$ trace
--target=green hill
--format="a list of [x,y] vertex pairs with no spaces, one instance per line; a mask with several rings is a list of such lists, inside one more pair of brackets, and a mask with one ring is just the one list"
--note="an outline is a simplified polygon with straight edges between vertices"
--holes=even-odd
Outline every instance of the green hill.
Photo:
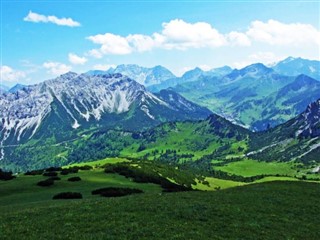
[[203,156],[210,154],[217,158],[221,158],[242,156],[248,147],[248,143],[251,132],[241,127],[232,124],[226,120],[216,115],[213,115],[205,120],[194,122],[178,122],[166,123],[145,132],[131,132],[120,130],[92,131],[83,132],[70,141],[54,142],[51,144],[33,141],[15,147],[7,148],[10,157],[0,162],[0,167],[16,171],[23,171],[33,169],[39,169],[51,166],[60,166],[69,164],[102,159],[106,157],[124,157],[165,161],[174,164],[197,160]]
[[272,182],[268,183],[256,184],[213,192],[152,193],[140,194],[117,198],[106,198],[96,197],[79,200],[49,200],[38,203],[15,205],[0,205],[0,226],[1,238],[6,239],[140,239],[273,239],[319,239],[318,197],[320,193],[319,185],[314,183],[300,182]]

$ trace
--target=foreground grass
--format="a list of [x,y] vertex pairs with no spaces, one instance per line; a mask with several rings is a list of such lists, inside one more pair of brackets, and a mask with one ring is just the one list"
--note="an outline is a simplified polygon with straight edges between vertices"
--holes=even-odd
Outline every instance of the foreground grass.
[[318,184],[303,182],[287,182],[283,181],[249,185],[215,192],[190,192],[163,194],[146,194],[117,198],[103,198],[67,201],[54,201],[30,205],[26,205],[24,209],[17,209],[13,206],[1,207],[0,224],[1,239],[155,239],[310,239],[320,239],[318,209],[320,189]]

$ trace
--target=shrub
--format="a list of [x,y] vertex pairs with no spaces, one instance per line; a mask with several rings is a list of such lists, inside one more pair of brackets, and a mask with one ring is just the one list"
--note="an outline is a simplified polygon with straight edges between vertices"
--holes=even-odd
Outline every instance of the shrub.
[[42,175],[44,171],[45,170],[40,169],[42,170],[36,170],[28,171],[23,175]]
[[62,175],[68,175],[70,173],[69,170],[65,169],[64,169],[59,173]]
[[3,181],[11,180],[16,177],[12,175],[12,172],[5,172],[0,169],[0,180],[5,180]]
[[133,194],[142,193],[143,193],[143,191],[139,189],[129,188],[124,188],[106,187],[108,188],[103,188],[97,189],[93,191],[92,190],[92,195],[96,195],[99,194],[104,197],[119,197]]
[[74,173],[78,173],[79,169],[79,167],[68,167],[70,168],[62,169],[60,173],[62,175],[66,175]]
[[302,175],[301,180],[307,180],[307,176],[306,175]]
[[146,146],[142,144],[138,147],[137,152],[140,152],[146,149]]
[[194,190],[190,187],[188,187],[181,185],[176,184],[164,178],[163,178],[161,182],[161,184],[160,184],[163,189],[163,192],[176,192],[187,191],[191,191]]
[[82,199],[82,194],[77,192],[62,192],[53,196],[53,199]]
[[94,167],[87,165],[82,166],[78,167],[80,170],[90,170]]
[[57,172],[51,171],[53,172],[45,172],[41,175],[49,177],[54,177],[58,175]]
[[70,177],[72,178],[68,178],[68,181],[74,182],[77,181],[81,181],[81,178],[79,177]]
[[54,180],[52,178],[48,178],[48,179],[41,181],[38,182],[37,185],[43,187],[45,187],[50,186],[54,184]]
[[44,170],[47,172],[53,172],[60,171],[63,169],[60,167],[50,167]]

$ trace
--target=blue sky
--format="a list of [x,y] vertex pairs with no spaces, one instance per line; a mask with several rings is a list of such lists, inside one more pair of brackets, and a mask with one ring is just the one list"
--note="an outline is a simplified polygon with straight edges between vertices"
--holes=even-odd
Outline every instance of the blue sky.
[[58,76],[66,71],[85,72],[91,69],[103,69],[120,64],[136,64],[148,67],[163,65],[178,75],[197,66],[205,70],[226,65],[239,68],[254,62],[262,62],[266,64],[278,61],[289,56],[300,57],[319,60],[320,38],[319,1],[120,1],[9,1],[1,0],[1,82],[7,85],[13,85],[18,82],[25,84],[31,84]]

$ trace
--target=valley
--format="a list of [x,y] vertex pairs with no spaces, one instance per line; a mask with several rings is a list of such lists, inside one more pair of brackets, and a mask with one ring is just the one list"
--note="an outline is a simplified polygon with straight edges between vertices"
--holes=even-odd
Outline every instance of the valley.
[[[294,76],[282,76],[259,63],[240,70],[220,69],[213,78],[199,70],[186,74],[194,80],[152,94],[146,87],[117,71],[121,69],[131,74],[136,73],[134,65],[118,67],[111,73],[92,71],[84,74],[68,73],[36,85],[18,87],[0,96],[2,120],[0,124],[1,155],[0,166],[0,210],[4,213],[0,218],[0,230],[8,240],[23,233],[20,217],[29,226],[24,239],[51,237],[50,224],[59,221],[60,215],[64,215],[65,225],[56,234],[57,239],[87,238],[86,231],[97,238],[118,239],[129,231],[131,240],[136,236],[161,240],[168,235],[162,231],[157,231],[159,222],[162,227],[169,222],[178,240],[187,234],[193,238],[209,239],[213,231],[218,239],[233,238],[249,231],[252,239],[261,234],[259,227],[264,229],[265,239],[271,239],[266,225],[270,225],[277,234],[292,238],[301,237],[302,231],[286,231],[288,221],[303,227],[303,235],[315,240],[318,232],[309,232],[315,225],[306,225],[302,218],[314,221],[313,216],[320,184],[319,170],[320,160],[320,101],[318,97],[319,82],[304,75]],[[237,116],[218,115],[213,108],[215,100],[205,100],[199,93],[209,95],[218,90],[214,95],[219,96],[219,104],[227,112],[230,100],[242,107],[252,101],[256,107],[237,110],[254,121],[255,111],[263,111],[267,119],[273,114],[279,120],[268,123],[264,131],[255,131],[241,120],[240,125]],[[293,206],[290,199],[299,199],[303,196],[308,196],[308,211],[301,211],[305,206],[302,200],[294,204],[295,211],[302,217],[294,219],[281,206]],[[289,114],[267,108],[281,106],[286,101],[305,109],[296,110]],[[102,218],[111,220],[100,225],[110,229],[121,224],[123,235],[97,227]],[[139,81],[144,84],[146,79],[155,79],[141,73]],[[151,218],[145,211],[157,212],[155,208],[163,210]],[[80,225],[83,217],[92,221],[85,226]],[[224,225],[224,220],[237,227],[230,229]],[[271,224],[275,217],[283,223],[275,225]],[[263,208],[267,209],[254,216],[256,209]],[[152,220],[146,225],[142,224],[147,216]],[[185,233],[175,232],[174,228],[184,229]],[[145,68],[138,68],[138,71],[154,72]],[[192,229],[185,229],[187,223],[193,225]],[[44,224],[43,229],[35,231],[40,224]],[[210,84],[213,79],[222,85]],[[217,228],[209,229],[214,221]],[[131,225],[132,220],[141,227]],[[293,109],[293,105],[286,104],[287,108]],[[231,71],[222,77],[223,71]],[[141,202],[144,208],[136,208]]]
[[173,90],[179,93],[188,99],[202,106],[207,107],[215,113],[237,124],[255,131],[261,131],[276,126],[289,120],[302,112],[309,103],[315,101],[319,98],[320,84],[319,80],[314,79],[306,75],[290,76],[280,74],[262,64],[254,64],[239,70],[237,69],[222,77],[208,76],[203,76],[198,79],[200,80],[180,84],[173,87]]
[[32,0],[20,1],[0,0],[0,50],[1,54],[0,75],[0,240],[319,240],[320,152],[320,56],[319,1],[258,1],[254,0],[210,1],[168,0],[36,1]]

